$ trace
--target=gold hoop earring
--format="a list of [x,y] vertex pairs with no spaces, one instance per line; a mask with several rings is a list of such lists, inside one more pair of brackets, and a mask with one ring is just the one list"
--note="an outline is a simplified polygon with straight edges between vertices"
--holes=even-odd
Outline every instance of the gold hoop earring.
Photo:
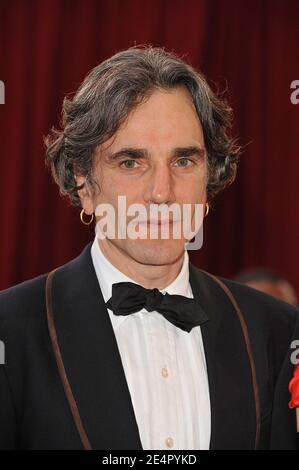
[[84,219],[84,214],[85,212],[83,208],[80,213],[80,218],[81,222],[85,225],[89,225],[93,222],[94,218],[94,214],[92,212],[90,220],[87,223]]
[[207,216],[209,212],[209,210],[210,208],[208,203],[206,203],[205,208],[205,212],[204,217],[208,217]]

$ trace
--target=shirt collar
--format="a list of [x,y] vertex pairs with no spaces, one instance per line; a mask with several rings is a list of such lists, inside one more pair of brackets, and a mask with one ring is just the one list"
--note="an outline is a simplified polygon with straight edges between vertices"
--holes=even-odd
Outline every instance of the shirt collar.
[[[104,255],[101,249],[97,236],[95,238],[91,248],[91,255],[96,274],[98,279],[105,303],[109,300],[112,294],[112,284],[120,282],[131,282],[136,284],[136,282],[117,269]],[[162,290],[160,291],[163,293],[182,295],[188,297],[192,297],[191,288],[189,282],[189,258],[187,250],[185,250],[183,264],[180,272],[174,281]],[[112,311],[108,309],[109,315],[114,329],[118,327],[127,317],[114,315]]]

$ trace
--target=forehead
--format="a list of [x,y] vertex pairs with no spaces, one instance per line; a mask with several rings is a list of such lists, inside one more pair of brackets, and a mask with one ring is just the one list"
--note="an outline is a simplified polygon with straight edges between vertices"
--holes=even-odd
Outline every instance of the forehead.
[[103,150],[125,145],[137,146],[150,148],[156,146],[166,148],[167,146],[172,147],[196,144],[204,145],[202,127],[194,106],[191,96],[185,88],[178,88],[171,90],[158,90],[152,93],[148,99],[137,106],[129,115],[114,136],[103,145]]

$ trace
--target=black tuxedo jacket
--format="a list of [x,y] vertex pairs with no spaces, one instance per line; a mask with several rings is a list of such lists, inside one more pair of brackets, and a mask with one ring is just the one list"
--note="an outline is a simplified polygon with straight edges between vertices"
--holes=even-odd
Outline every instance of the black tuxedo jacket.
[[[0,339],[5,343],[5,365],[0,365],[0,449],[138,449],[142,448],[130,395],[115,337],[93,266],[89,244],[80,256],[56,270],[48,287],[48,297],[46,301],[46,275],[25,282],[0,293]],[[290,346],[293,339],[298,338],[298,312],[294,307],[242,285],[226,280],[221,287],[216,279],[190,265],[190,281],[194,296],[200,303],[209,319],[201,326],[207,364],[211,405],[211,449],[294,449],[296,445],[295,414],[288,407],[289,396],[288,383],[294,370],[290,360]],[[231,291],[235,299],[228,298]]]

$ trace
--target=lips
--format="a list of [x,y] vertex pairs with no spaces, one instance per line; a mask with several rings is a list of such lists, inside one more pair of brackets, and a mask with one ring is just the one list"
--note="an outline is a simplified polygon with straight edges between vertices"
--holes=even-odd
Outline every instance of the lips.
[[143,225],[147,224],[148,225],[154,225],[161,226],[168,225],[179,222],[177,219],[177,221],[173,220],[148,220],[146,221],[140,221],[139,223]]

